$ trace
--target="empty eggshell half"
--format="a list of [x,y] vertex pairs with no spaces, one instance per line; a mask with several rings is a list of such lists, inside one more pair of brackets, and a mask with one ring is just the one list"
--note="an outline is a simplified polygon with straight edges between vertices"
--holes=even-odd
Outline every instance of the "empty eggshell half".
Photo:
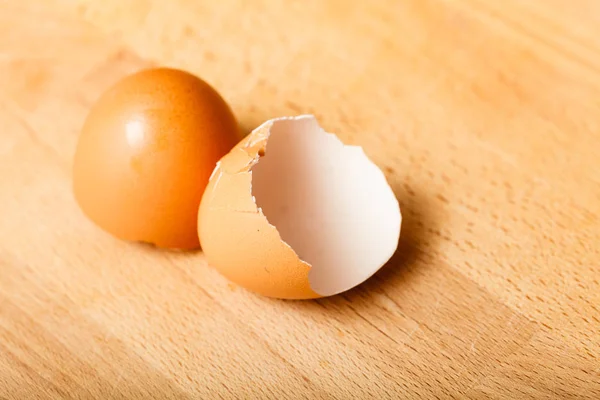
[[400,234],[401,216],[399,204],[382,171],[368,158],[360,147],[345,145],[334,135],[323,130],[312,115],[269,120],[257,128],[218,162],[204,193],[200,207],[198,226],[201,245],[209,263],[238,285],[265,296],[290,299],[307,299],[334,295],[352,288],[368,279],[388,261],[397,248]]

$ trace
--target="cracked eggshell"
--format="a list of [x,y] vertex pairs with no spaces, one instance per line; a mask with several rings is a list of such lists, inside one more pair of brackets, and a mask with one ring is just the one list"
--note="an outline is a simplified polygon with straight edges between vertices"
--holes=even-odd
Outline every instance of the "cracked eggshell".
[[290,299],[309,299],[333,295],[348,290],[369,278],[390,259],[397,247],[400,234],[401,216],[399,205],[383,173],[357,146],[345,146],[335,135],[322,131],[313,115],[270,119],[256,129],[220,160],[213,172],[203,196],[198,215],[198,232],[202,248],[209,263],[230,280],[251,291],[270,297]]

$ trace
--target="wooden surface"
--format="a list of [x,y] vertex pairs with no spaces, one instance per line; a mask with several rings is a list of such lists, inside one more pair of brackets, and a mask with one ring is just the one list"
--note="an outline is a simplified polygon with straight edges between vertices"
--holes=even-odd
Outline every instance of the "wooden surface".
[[[0,399],[78,399],[323,398],[600,399],[600,3],[596,1],[446,0],[314,1],[150,1],[1,0],[0,13]],[[314,112],[325,128],[349,143],[360,144],[385,171],[401,203],[405,221],[400,249],[389,265],[357,289],[326,300],[301,302],[276,301],[254,296],[229,283],[206,264],[202,254],[167,252],[114,240],[89,223],[75,205],[70,187],[71,163],[78,131],[93,100],[110,84],[127,73],[155,64],[186,68],[205,78],[223,93],[247,131],[270,117]]]

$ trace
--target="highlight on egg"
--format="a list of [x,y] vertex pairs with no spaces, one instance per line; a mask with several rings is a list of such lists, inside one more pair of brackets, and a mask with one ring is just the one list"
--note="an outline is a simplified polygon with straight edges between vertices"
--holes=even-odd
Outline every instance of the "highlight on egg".
[[397,249],[402,219],[399,204],[382,171],[367,157],[362,148],[343,144],[335,135],[324,131],[313,115],[271,119],[254,130],[217,163],[202,198],[198,215],[198,234],[207,261],[231,281],[253,292],[270,297],[289,299],[308,299],[334,295],[353,288],[368,279],[388,261]]

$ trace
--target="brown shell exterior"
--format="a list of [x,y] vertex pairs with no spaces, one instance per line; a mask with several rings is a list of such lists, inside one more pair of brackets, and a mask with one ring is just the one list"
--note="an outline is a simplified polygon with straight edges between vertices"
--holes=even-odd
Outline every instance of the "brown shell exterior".
[[105,93],[92,108],[86,120],[77,145],[73,170],[73,186],[75,197],[84,213],[100,227],[119,238],[127,240],[149,242],[161,247],[189,249],[198,247],[197,214],[201,198],[215,164],[239,140],[237,123],[228,105],[214,89],[196,76],[176,69],[158,68],[140,72],[123,79]]
[[198,230],[203,250],[209,263],[230,280],[251,291],[269,297],[289,299],[306,299],[322,297],[310,288],[308,276],[310,266],[299,259],[291,247],[282,241],[277,230],[258,209],[252,197],[251,188],[252,177],[251,169],[263,153],[272,123],[265,123],[243,140],[220,161],[212,176],[202,199],[198,219]]

